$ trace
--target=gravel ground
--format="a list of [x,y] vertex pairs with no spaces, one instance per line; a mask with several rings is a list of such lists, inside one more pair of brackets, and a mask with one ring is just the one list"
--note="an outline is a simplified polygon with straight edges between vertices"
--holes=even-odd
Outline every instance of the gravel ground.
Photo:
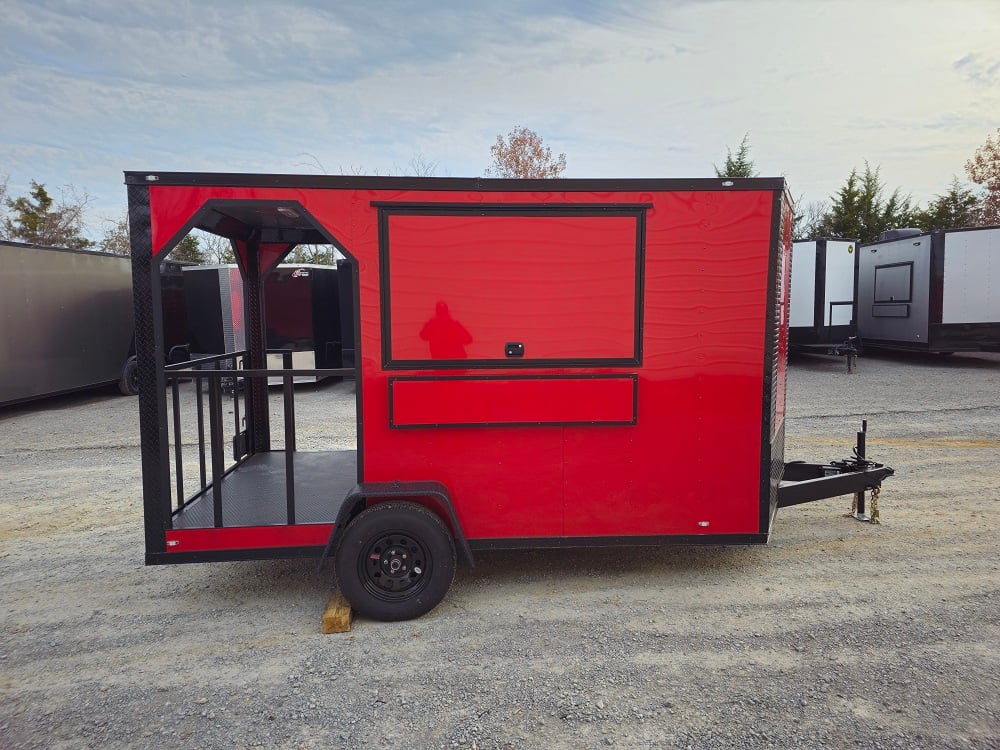
[[[1000,355],[865,356],[852,376],[838,359],[808,356],[793,361],[788,380],[787,459],[828,460],[847,456],[861,417],[870,419],[869,455],[898,469],[881,496],[882,526],[847,520],[850,497],[781,510],[767,547],[544,551],[479,554],[476,569],[461,568],[445,603],[417,622],[383,623],[357,619],[351,634],[323,636],[318,625],[332,582],[311,560],[144,567],[136,402],[100,392],[0,410],[0,572],[3,584],[0,641],[0,748],[198,748],[262,747],[385,748],[999,748],[1000,739]],[[301,437],[323,439],[322,406],[349,394],[349,384],[301,389]]]

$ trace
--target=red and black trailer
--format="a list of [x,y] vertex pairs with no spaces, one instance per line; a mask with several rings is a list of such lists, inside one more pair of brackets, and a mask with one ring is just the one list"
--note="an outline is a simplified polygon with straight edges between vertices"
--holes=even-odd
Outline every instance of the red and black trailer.
[[[778,506],[876,489],[892,470],[859,458],[836,465],[784,463],[785,380],[792,209],[783,179],[507,180],[127,172],[139,371],[147,564],[333,555],[341,591],[359,612],[382,620],[416,617],[437,605],[451,584],[458,550],[470,564],[477,549],[597,545],[766,543]],[[328,244],[342,252],[351,273],[355,350],[354,368],[329,370],[267,369],[262,281],[297,244]],[[246,350],[165,366],[158,299],[160,262],[193,227],[231,239],[244,284]],[[356,376],[357,449],[314,452],[296,450],[293,379],[297,375]],[[198,457],[184,459],[179,383],[195,382]],[[268,377],[282,377],[283,440],[272,446]],[[219,386],[236,368],[244,387],[225,395]],[[197,464],[194,492],[184,488],[185,469]]]

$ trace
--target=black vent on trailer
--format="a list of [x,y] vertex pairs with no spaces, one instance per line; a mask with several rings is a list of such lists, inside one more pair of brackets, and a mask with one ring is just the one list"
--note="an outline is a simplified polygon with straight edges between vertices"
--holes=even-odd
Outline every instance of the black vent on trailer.
[[881,232],[878,238],[878,242],[896,240],[919,235],[922,234],[921,230],[916,228],[899,228]]

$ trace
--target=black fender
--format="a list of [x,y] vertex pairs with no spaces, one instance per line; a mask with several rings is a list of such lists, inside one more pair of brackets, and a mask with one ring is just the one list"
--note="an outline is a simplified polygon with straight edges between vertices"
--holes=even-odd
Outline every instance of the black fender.
[[433,505],[432,509],[446,521],[451,529],[460,550],[470,567],[475,565],[471,548],[455,511],[454,505],[446,485],[436,481],[425,481],[403,482],[360,482],[345,496],[339,508],[333,529],[319,560],[319,570],[323,568],[327,559],[336,553],[345,529],[349,522],[367,507],[368,499],[406,499],[419,498],[429,500]]

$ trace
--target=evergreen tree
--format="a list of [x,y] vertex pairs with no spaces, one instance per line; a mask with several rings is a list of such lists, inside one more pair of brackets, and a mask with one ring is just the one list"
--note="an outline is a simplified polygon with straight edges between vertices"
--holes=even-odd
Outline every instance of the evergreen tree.
[[834,237],[856,238],[863,242],[875,241],[882,232],[891,229],[916,225],[917,213],[911,205],[911,197],[902,195],[898,187],[886,200],[883,196],[884,186],[880,178],[880,168],[873,169],[865,161],[865,173],[859,176],[856,169],[852,169],[843,187],[831,198],[832,205],[818,228],[819,234]]
[[206,263],[205,253],[201,250],[198,238],[192,234],[187,234],[170,253],[171,260],[200,264]]
[[940,230],[973,227],[977,226],[981,210],[981,203],[971,190],[963,186],[957,177],[953,177],[947,193],[938,196],[922,211],[917,214],[916,225],[924,231]]
[[754,164],[750,156],[749,133],[746,133],[739,147],[735,156],[727,145],[727,158],[722,169],[713,164],[713,168],[717,177],[722,178],[746,178],[755,177],[759,175],[754,169]]
[[47,246],[77,249],[93,248],[94,243],[83,235],[83,212],[89,198],[86,194],[80,198],[71,187],[65,189],[58,206],[43,185],[32,180],[30,194],[16,199],[6,198],[5,205],[12,213],[3,220],[4,233],[9,239]]

